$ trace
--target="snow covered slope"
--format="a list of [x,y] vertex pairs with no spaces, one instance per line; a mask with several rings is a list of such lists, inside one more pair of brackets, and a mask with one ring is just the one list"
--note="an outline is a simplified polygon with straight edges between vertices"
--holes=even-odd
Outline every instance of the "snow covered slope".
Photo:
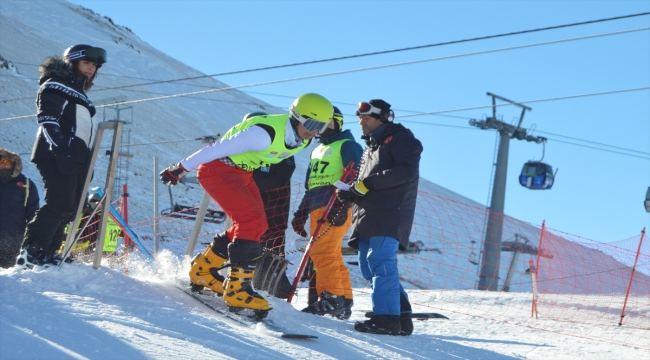
[[[35,114],[35,97],[38,86],[38,66],[47,56],[60,55],[69,45],[86,43],[107,49],[109,61],[100,69],[96,85],[88,94],[97,106],[123,100],[119,118],[126,121],[124,142],[131,142],[130,152],[135,156],[128,160],[128,183],[131,197],[130,210],[131,220],[140,220],[152,217],[153,199],[152,189],[154,155],[158,158],[158,171],[182,159],[205,145],[194,139],[209,135],[222,134],[249,112],[261,110],[271,113],[283,113],[289,110],[290,99],[284,109],[274,107],[236,90],[213,91],[203,94],[150,101],[145,99],[169,95],[226,88],[230,85],[211,78],[138,86],[132,85],[204,75],[153,48],[126,27],[114,24],[112,20],[83,7],[58,0],[31,2],[10,0],[1,2],[0,43],[0,95],[0,119]],[[26,163],[25,174],[40,185],[40,177],[34,166],[28,162],[37,129],[35,116],[0,122],[0,146],[21,154]],[[468,203],[475,202],[422,179],[420,189]],[[99,156],[92,186],[104,186],[108,156]],[[175,193],[179,203],[198,204],[202,195],[198,192],[187,191],[181,185]],[[309,151],[304,151],[297,156],[298,167],[294,175],[296,183],[304,177]],[[98,118],[111,121],[117,118],[115,107],[99,107]],[[104,138],[103,146],[110,146],[110,139]],[[166,201],[167,194],[163,192],[161,201]]]

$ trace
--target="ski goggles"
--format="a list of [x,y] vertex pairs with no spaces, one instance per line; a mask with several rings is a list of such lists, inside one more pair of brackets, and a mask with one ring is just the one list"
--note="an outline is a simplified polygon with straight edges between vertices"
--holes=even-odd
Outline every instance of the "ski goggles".
[[382,110],[380,108],[376,107],[369,103],[365,102],[360,102],[357,109],[356,114],[357,116],[362,115],[370,115],[375,114],[380,115]]
[[95,62],[97,65],[99,67],[107,61],[107,54],[105,50],[101,48],[92,47],[73,52],[67,54],[67,58],[72,61],[79,60],[85,60]]
[[13,163],[10,160],[6,159],[0,159],[0,165],[10,165]]
[[319,134],[324,132],[327,128],[330,122],[324,122],[310,118],[305,116],[305,117],[299,114],[292,108],[290,108],[290,116],[294,119],[301,123],[305,128],[309,132],[317,130]]

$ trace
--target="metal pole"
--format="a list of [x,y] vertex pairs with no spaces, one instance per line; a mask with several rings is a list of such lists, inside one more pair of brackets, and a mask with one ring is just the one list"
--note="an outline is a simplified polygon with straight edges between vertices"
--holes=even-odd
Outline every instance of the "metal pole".
[[534,263],[532,259],[529,260],[529,265],[531,277],[531,284],[533,295],[531,313],[531,317],[533,317],[538,318],[537,305],[538,298],[537,279],[537,271],[535,267]]
[[101,260],[103,253],[103,247],[108,217],[109,217],[114,181],[122,135],[123,122],[120,121],[110,122],[116,125],[109,159],[109,164],[106,177],[105,188],[106,195],[103,201],[97,240],[93,268],[98,269],[101,265]]
[[507,174],[509,143],[510,138],[507,130],[500,130],[500,142],[497,159],[490,209],[485,237],[480,277],[479,281],[478,290],[498,291],[498,286],[501,246]]
[[200,231],[202,227],[209,203],[210,197],[207,192],[205,192],[196,215],[195,219],[195,223],[192,230],[186,251],[185,255],[191,257],[192,257]]
[[518,261],[519,257],[521,253],[520,252],[515,250],[513,254],[513,256],[505,282],[502,291],[507,292],[511,291],[510,290],[510,286],[516,270],[516,265]]
[[157,254],[159,246],[159,240],[158,236],[159,230],[158,205],[158,181],[157,162],[157,158],[155,155],[153,158],[153,224],[154,250],[154,254]]
[[63,254],[69,254],[74,244],[78,227],[78,220],[80,218],[86,199],[85,199],[92,176],[104,131],[105,130],[115,130],[118,124],[114,122],[100,122],[97,129],[91,149],[91,155],[88,164],[88,170],[82,192],[82,197],[79,203],[74,217],[74,221],[70,224],[68,234],[66,238]]

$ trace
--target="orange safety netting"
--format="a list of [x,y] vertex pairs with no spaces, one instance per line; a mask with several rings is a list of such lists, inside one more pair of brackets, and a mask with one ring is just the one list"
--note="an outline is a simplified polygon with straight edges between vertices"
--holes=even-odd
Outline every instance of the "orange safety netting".
[[[408,249],[397,254],[401,283],[406,288],[415,312],[431,311],[440,312],[450,317],[459,315],[517,324],[526,327],[622,345],[650,349],[650,240],[642,234],[617,242],[601,243],[499,214],[490,214],[487,209],[420,191]],[[139,241],[149,253],[167,250],[180,257],[185,254],[194,223],[196,207],[130,224],[131,229],[138,235]],[[308,240],[295,234],[290,223],[304,193],[303,184],[293,184],[291,188],[289,219],[283,255],[291,262],[287,272],[289,280],[293,281]],[[228,225],[219,215],[220,207],[211,200],[206,220],[200,230],[192,256],[202,252],[212,240],[213,236],[224,231]],[[347,238],[342,250],[356,294],[372,292],[368,283],[360,274],[354,249],[347,248]],[[496,253],[485,254],[485,241],[495,242],[487,249],[500,249]],[[298,289],[297,296],[307,296],[307,282],[302,282],[303,289]],[[481,278],[485,288],[498,291],[478,291]],[[287,225],[271,223],[271,228],[282,228]],[[494,227],[502,223],[500,234]],[[533,293],[534,277],[536,290],[535,299]],[[621,328],[637,330],[621,332]],[[642,229],[630,229],[631,234]]]

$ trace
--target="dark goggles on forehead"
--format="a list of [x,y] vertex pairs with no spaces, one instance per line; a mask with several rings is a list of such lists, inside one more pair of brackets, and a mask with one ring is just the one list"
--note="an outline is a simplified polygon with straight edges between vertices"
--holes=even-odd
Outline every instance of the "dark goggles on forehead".
[[299,114],[291,107],[290,112],[291,117],[301,123],[306,130],[310,132],[318,129],[319,134],[323,132],[328,128],[329,122],[322,122],[308,117],[304,117]]
[[356,114],[357,116],[362,115],[368,115],[375,114],[379,115],[381,113],[381,109],[374,106],[369,103],[365,102],[360,102],[357,109]]
[[96,63],[99,67],[107,61],[107,54],[105,50],[101,48],[91,47],[86,49],[85,49],[74,52],[69,53],[67,56],[68,59],[72,61],[81,60],[91,61]]

